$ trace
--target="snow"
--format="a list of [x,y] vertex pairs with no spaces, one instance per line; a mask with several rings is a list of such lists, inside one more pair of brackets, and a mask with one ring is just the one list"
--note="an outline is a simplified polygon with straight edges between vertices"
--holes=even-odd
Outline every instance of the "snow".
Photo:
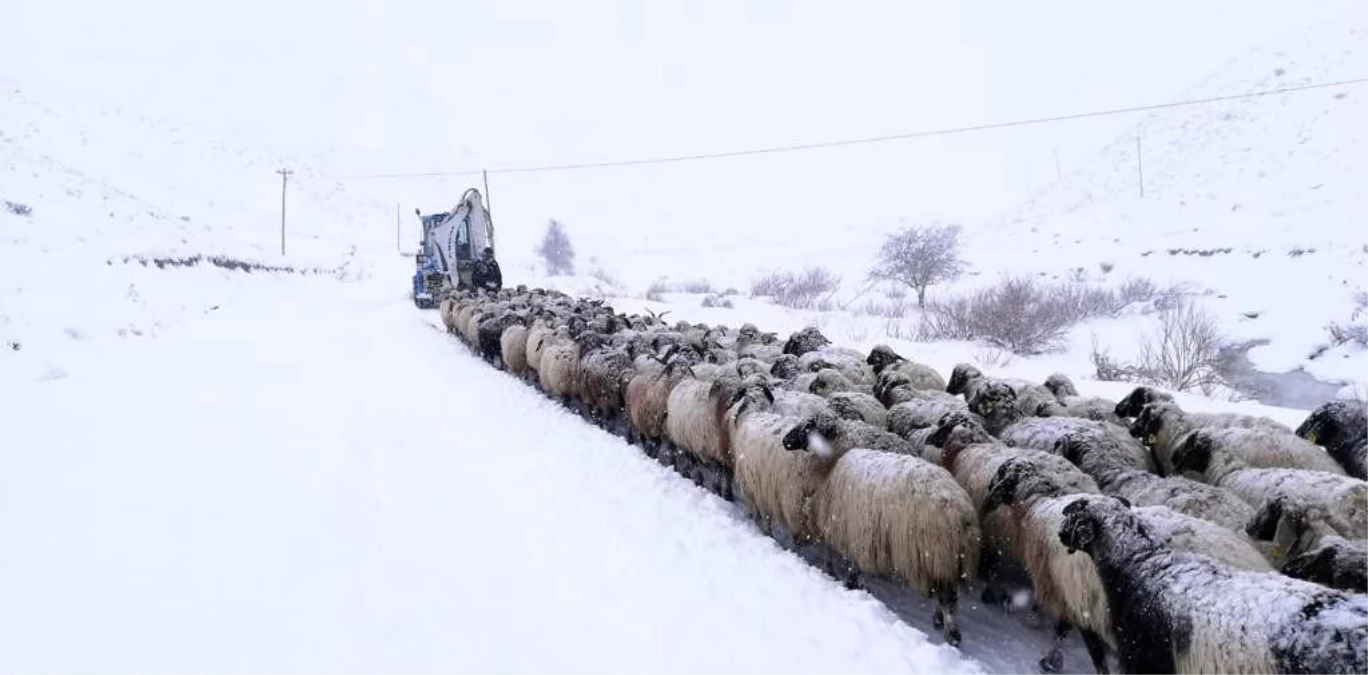
[[341,288],[325,297],[303,286],[235,314],[219,314],[165,330],[156,339],[90,347],[60,382],[5,383],[0,400],[7,414],[0,528],[9,536],[0,558],[0,669],[22,671],[172,670],[687,672],[979,672],[949,647],[935,646],[864,593],[849,592],[763,537],[731,507],[476,359],[422,320],[392,284]]

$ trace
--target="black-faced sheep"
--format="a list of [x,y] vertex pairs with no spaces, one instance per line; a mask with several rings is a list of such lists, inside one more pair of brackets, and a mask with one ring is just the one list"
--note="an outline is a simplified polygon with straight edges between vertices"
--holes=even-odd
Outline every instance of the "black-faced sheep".
[[1368,541],[1347,539],[1339,535],[1328,524],[1325,515],[1320,509],[1292,503],[1284,498],[1276,498],[1266,502],[1248,523],[1247,532],[1250,536],[1272,543],[1272,558],[1285,575],[1360,594],[1368,591]]
[[1257,418],[1228,414],[1200,414],[1186,412],[1174,403],[1160,400],[1146,405],[1139,411],[1130,427],[1130,435],[1141,440],[1152,449],[1157,470],[1165,475],[1173,471],[1172,456],[1178,445],[1185,440],[1188,433],[1199,428],[1232,428],[1236,427],[1268,429],[1275,433],[1292,434],[1283,426],[1280,432],[1276,427],[1268,426],[1278,424],[1267,419],[1267,424],[1256,422]]
[[876,427],[882,428],[886,427],[889,411],[876,399],[871,395],[861,392],[846,391],[848,392],[836,392],[826,396],[827,404],[834,413],[845,419],[858,420]]
[[625,347],[605,345],[606,339],[602,334],[587,330],[579,336],[580,361],[577,386],[578,394],[598,420],[615,425],[620,423],[625,404],[624,397],[625,388],[634,372],[634,355]]
[[830,368],[826,368],[818,371],[802,373],[793,379],[792,388],[798,391],[804,391],[822,396],[844,391],[857,391],[857,386],[838,370]]
[[1089,433],[1070,433],[1061,438],[1056,451],[1095,480],[1104,494],[1125,499],[1136,507],[1163,506],[1192,517],[1203,519],[1231,530],[1240,531],[1254,514],[1254,508],[1229,490],[1178,476],[1158,476],[1143,468],[1137,467],[1130,452],[1116,448],[1109,442]]
[[633,431],[651,443],[656,443],[666,436],[666,419],[670,392],[681,382],[692,377],[691,368],[693,355],[691,350],[680,351],[676,348],[667,349],[665,365],[657,372],[639,372],[629,381],[626,393],[626,404]]
[[1000,431],[998,437],[1008,445],[1058,453],[1061,449],[1060,443],[1066,435],[1092,438],[1095,443],[1104,444],[1115,453],[1124,453],[1127,465],[1150,472],[1153,468],[1152,458],[1146,448],[1129,435],[1125,428],[1100,422],[1078,418],[1032,418],[1028,417],[1014,422]]
[[574,394],[578,380],[579,358],[579,347],[568,328],[560,327],[545,341],[541,348],[538,363],[539,384],[543,392],[555,399],[566,399]]
[[1368,669],[1368,596],[1348,594],[1280,575],[1240,570],[1201,555],[1175,550],[1125,505],[1115,500],[1074,499],[1064,507],[1059,539],[1070,552],[1082,551],[1094,561],[1105,589],[1122,669],[1134,673],[1360,673]]
[[957,590],[977,576],[981,542],[978,519],[969,497],[946,470],[915,457],[856,447],[840,454],[815,496],[815,514],[820,538],[864,572],[906,582],[924,594],[937,597],[938,607],[932,622],[941,629],[948,644],[958,645],[962,639],[956,618]]
[[866,363],[872,367],[874,373],[881,381],[895,374],[902,376],[908,385],[918,389],[944,391],[947,385],[943,377],[933,368],[909,360],[895,353],[889,346],[881,344],[874,347],[866,359]]
[[889,431],[906,439],[915,431],[935,426],[947,415],[953,412],[968,414],[968,410],[964,402],[956,397],[948,401],[929,399],[917,399],[899,403],[888,410],[886,425]]
[[1187,444],[1211,445],[1225,448],[1248,463],[1251,467],[1264,468],[1292,468],[1346,475],[1344,469],[1322,448],[1296,436],[1259,430],[1236,428],[1215,429],[1211,428],[1200,428],[1190,432],[1183,442]]
[[782,350],[782,354],[790,354],[798,357],[831,344],[829,340],[816,328],[810,326],[792,334],[784,344]]
[[[991,388],[997,392],[1007,390],[1012,392],[1011,402],[1022,415],[1035,416],[1044,405],[1058,402],[1057,397],[1048,388],[1017,379],[986,378],[976,367],[962,363],[955,366],[946,389],[948,393],[961,395],[972,404],[973,399],[986,393],[984,388]],[[1001,393],[994,393],[993,398],[999,398]]]
[[1254,468],[1227,448],[1208,444],[1184,443],[1173,456],[1176,471],[1190,471],[1200,475],[1203,481],[1229,490],[1256,508],[1268,500],[1284,497],[1290,502],[1323,508],[1332,527],[1344,537],[1354,539],[1368,538],[1368,482],[1343,475],[1289,468]]
[[800,420],[772,412],[772,393],[766,388],[748,388],[728,412],[726,418],[732,441],[735,484],[759,525],[769,533],[777,525],[784,530],[796,545],[814,542],[817,532],[812,511],[812,501],[832,467],[835,457],[828,452],[796,453],[784,449],[783,439]]
[[1368,409],[1362,403],[1336,400],[1328,402],[1314,410],[1295,430],[1296,435],[1325,448],[1331,457],[1335,459],[1348,475],[1362,479],[1368,479],[1368,458],[1365,454],[1366,445],[1364,440],[1368,435]]
[[885,430],[860,421],[840,418],[831,410],[825,410],[809,417],[795,427],[784,437],[783,444],[787,450],[808,450],[812,440],[818,437],[836,453],[842,453],[854,448],[861,448],[914,456],[918,454],[906,439]]
[[798,361],[798,357],[790,354],[784,354],[772,361],[770,369],[771,376],[782,381],[787,381],[792,380],[802,373]]

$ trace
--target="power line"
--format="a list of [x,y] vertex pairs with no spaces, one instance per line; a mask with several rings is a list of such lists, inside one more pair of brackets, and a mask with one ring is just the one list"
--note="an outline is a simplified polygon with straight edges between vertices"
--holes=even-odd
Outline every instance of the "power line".
[[[1356,78],[1340,81],[1285,87],[1277,89],[1195,99],[1190,99],[1061,115],[938,129],[862,138],[788,145],[764,148],[611,161],[540,165],[487,169],[488,173],[505,174],[581,170],[682,162],[812,150],[986,131],[1007,128],[1036,125],[1215,103],[1366,83],[1368,78]],[[482,175],[481,169],[443,172],[378,174],[329,177],[336,179],[368,179],[407,178]]]

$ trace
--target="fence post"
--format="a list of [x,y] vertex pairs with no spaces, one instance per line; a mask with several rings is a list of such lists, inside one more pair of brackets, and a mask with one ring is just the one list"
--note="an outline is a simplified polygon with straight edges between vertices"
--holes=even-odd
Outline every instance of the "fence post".
[[289,177],[294,171],[283,168],[276,172],[282,176],[281,219],[281,255],[285,257],[286,249],[286,185]]

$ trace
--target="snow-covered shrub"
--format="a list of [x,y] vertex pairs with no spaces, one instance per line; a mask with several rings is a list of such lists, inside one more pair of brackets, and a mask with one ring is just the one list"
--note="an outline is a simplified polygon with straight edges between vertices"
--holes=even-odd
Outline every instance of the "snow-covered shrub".
[[1118,286],[1116,292],[1119,300],[1124,304],[1128,304],[1140,302],[1148,302],[1157,297],[1160,291],[1159,287],[1150,277],[1130,276]]
[[705,308],[721,308],[734,309],[734,303],[729,299],[714,293],[710,293],[704,297],[700,305]]
[[1057,347],[1072,326],[1085,319],[1113,315],[1119,308],[1114,293],[1080,284],[1046,284],[1030,277],[1013,277],[973,293],[931,303],[922,318],[918,331],[921,340],[982,340],[1017,354],[1037,354]]
[[546,265],[547,273],[552,276],[573,274],[575,253],[567,234],[562,223],[553,219],[549,221],[542,241],[536,249],[536,253],[541,256]]
[[1189,301],[1183,301],[1178,306],[1164,310],[1159,315],[1159,330],[1140,339],[1138,359],[1133,363],[1114,360],[1108,350],[1099,347],[1094,340],[1091,357],[1097,379],[1103,381],[1126,381],[1154,385],[1181,392],[1198,390],[1207,395],[1226,384],[1223,374],[1226,367],[1223,350],[1227,343],[1214,316]]
[[1368,323],[1362,320],[1368,313],[1368,291],[1360,291],[1353,296],[1354,307],[1348,323],[1334,322],[1327,326],[1327,331],[1335,345],[1353,344],[1361,348],[1368,348]]
[[752,282],[751,297],[770,297],[775,304],[795,309],[826,309],[833,305],[830,297],[840,288],[840,277],[825,268],[819,267],[810,267],[797,273],[787,271],[770,273]]
[[24,204],[8,201],[4,201],[3,203],[7,211],[18,216],[26,216],[31,215],[32,211],[30,207]]

